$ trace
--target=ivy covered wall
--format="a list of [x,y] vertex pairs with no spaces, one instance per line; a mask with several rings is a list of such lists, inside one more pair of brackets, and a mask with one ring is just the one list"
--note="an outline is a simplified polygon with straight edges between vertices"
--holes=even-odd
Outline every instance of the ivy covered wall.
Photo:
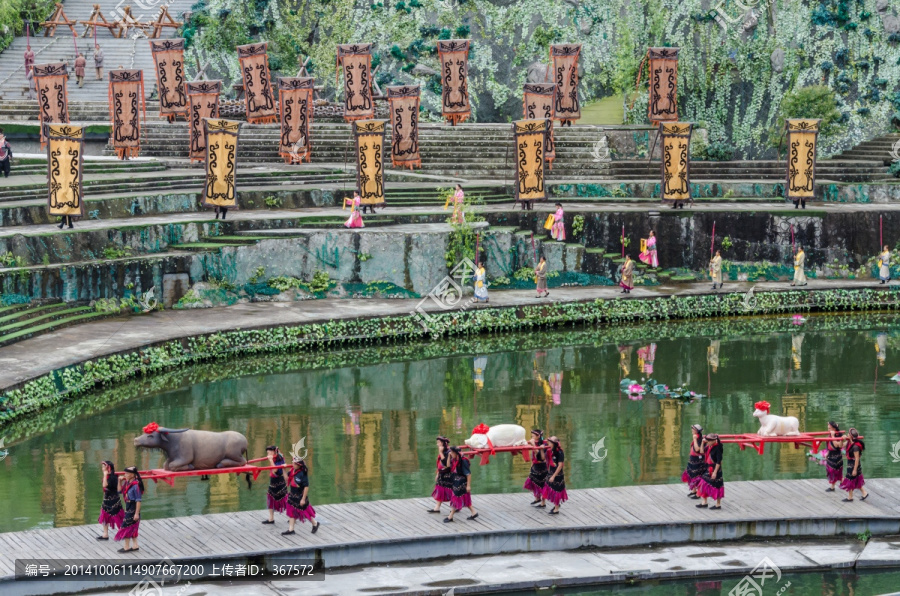
[[[317,83],[326,85],[326,97],[335,97],[335,44],[358,41],[375,42],[379,85],[414,83],[423,85],[423,109],[437,113],[440,85],[434,48],[436,39],[466,37],[474,40],[469,62],[474,121],[508,121],[521,115],[521,87],[529,75],[534,79],[542,77],[551,42],[582,42],[582,94],[585,101],[633,92],[639,65],[648,46],[680,46],[679,103],[682,119],[705,123],[712,141],[730,142],[744,156],[770,155],[778,134],[774,127],[783,95],[792,89],[821,83],[835,91],[842,120],[839,133],[821,139],[824,153],[831,153],[889,130],[892,118],[900,125],[900,2],[885,0],[710,0],[388,0],[371,3],[367,0],[200,0],[184,34],[212,59],[217,70],[237,80],[235,45],[257,39],[270,40],[271,67],[284,74],[296,74],[298,55],[310,56]],[[626,115],[629,122],[641,123],[646,121],[646,75],[635,103]]]

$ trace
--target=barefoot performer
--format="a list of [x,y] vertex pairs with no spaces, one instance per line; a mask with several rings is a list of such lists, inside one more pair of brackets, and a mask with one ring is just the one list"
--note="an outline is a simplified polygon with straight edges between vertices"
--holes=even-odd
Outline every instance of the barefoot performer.
[[723,447],[717,434],[711,433],[706,435],[703,446],[707,452],[705,458],[707,469],[699,481],[697,493],[702,499],[701,503],[695,506],[699,508],[708,508],[708,498],[715,499],[716,504],[709,509],[721,509],[721,501],[724,496],[724,481],[722,471]]
[[[286,511],[288,490],[283,469],[270,470],[270,483],[267,490],[267,494],[266,498],[269,517],[263,524],[275,524],[274,516],[275,512],[283,513]],[[281,466],[285,464],[285,460],[282,454],[276,445],[271,445],[266,448],[266,453],[270,466]]]
[[530,445],[539,449],[531,450],[531,461],[532,463],[528,478],[525,483],[523,488],[531,492],[534,496],[534,500],[530,505],[535,505],[539,508],[544,508],[546,505],[546,500],[544,496],[544,490],[548,474],[548,470],[546,452],[547,445],[544,439],[542,430],[538,429],[534,429],[531,433]]
[[848,492],[848,497],[843,499],[844,502],[853,502],[853,491],[859,489],[861,495],[861,500],[865,500],[869,496],[863,487],[865,483],[862,472],[861,459],[861,455],[865,448],[864,443],[860,440],[858,431],[854,428],[850,428],[848,432],[847,463],[847,468],[846,475],[840,487]]
[[145,489],[144,484],[136,467],[132,466],[125,468],[123,477],[119,481],[125,501],[125,516],[121,527],[116,534],[114,540],[118,541],[125,540],[124,548],[117,550],[121,553],[139,551],[138,540],[142,496]]
[[108,531],[110,527],[116,529],[122,526],[125,517],[125,513],[122,507],[118,489],[118,483],[114,464],[109,460],[101,462],[102,482],[102,486],[104,494],[98,523],[102,524],[103,530],[102,536],[98,536],[96,540],[108,540],[109,536]]
[[559,439],[555,436],[551,436],[548,440],[550,447],[546,453],[546,457],[549,476],[547,480],[543,495],[544,498],[554,504],[554,508],[549,514],[558,514],[562,503],[568,500],[566,489],[564,473],[564,452],[560,445]]
[[828,429],[831,438],[826,443],[827,452],[825,461],[827,473],[827,479],[830,486],[825,492],[835,492],[835,485],[841,481],[843,477],[843,456],[842,447],[845,440],[843,437],[843,432],[839,430],[837,423],[830,421],[828,424]]
[[471,476],[470,467],[468,459],[462,457],[460,449],[454,446],[450,447],[448,459],[452,472],[452,484],[451,511],[448,517],[444,519],[444,523],[448,523],[453,522],[454,515],[464,507],[468,508],[471,513],[467,520],[475,520],[479,515],[472,505],[471,492]]
[[702,427],[698,424],[691,426],[692,439],[690,447],[689,461],[685,470],[682,475],[682,481],[688,484],[690,491],[687,496],[692,499],[699,499],[697,492],[698,485],[705,468],[704,462],[703,437]]
[[287,498],[286,511],[289,518],[289,529],[281,535],[294,535],[295,522],[299,519],[303,524],[307,520],[311,520],[313,535],[318,531],[319,523],[315,520],[316,512],[309,502],[308,495],[309,489],[308,468],[303,458],[292,452],[292,459],[293,467],[288,476],[288,484],[290,488],[290,492]]
[[434,489],[431,496],[435,501],[435,507],[427,510],[430,513],[439,513],[442,503],[451,501],[453,495],[452,486],[452,470],[448,461],[449,453],[449,438],[439,435],[436,439],[436,443],[438,451],[436,468],[435,483]]

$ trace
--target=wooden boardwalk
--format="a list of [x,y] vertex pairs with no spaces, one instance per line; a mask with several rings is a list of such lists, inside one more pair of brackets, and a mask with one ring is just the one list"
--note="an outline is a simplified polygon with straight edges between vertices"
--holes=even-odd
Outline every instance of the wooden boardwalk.
[[870,480],[866,486],[871,495],[865,502],[842,503],[843,493],[825,493],[825,479],[727,483],[723,510],[697,509],[682,484],[656,485],[572,490],[558,517],[529,506],[530,493],[474,495],[473,500],[480,513],[477,521],[467,521],[461,513],[454,523],[443,524],[444,515],[430,515],[424,510],[434,502],[426,498],[390,500],[315,506],[322,528],[312,536],[309,524],[298,524],[295,536],[281,536],[287,525],[285,516],[278,516],[274,526],[260,524],[266,513],[258,511],[146,520],[142,522],[139,554],[123,555],[116,552],[120,543],[96,541],[99,526],[80,526],[0,534],[0,583],[12,579],[15,559],[35,558],[108,560],[125,558],[185,561],[234,562],[251,557],[283,555],[320,559],[326,567],[419,560],[453,553],[458,556],[530,551],[563,550],[585,546],[620,547],[666,542],[717,541],[751,536],[784,537],[851,535],[870,529],[873,535],[900,533],[900,478]]

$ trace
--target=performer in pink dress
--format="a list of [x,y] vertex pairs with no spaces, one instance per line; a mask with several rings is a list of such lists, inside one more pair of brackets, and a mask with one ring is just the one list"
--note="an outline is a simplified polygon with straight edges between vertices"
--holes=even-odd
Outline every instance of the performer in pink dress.
[[547,440],[551,447],[546,452],[546,459],[548,466],[548,475],[544,489],[543,498],[555,505],[550,514],[559,514],[561,504],[568,500],[564,474],[564,452],[560,445],[560,441],[556,436],[552,436]]
[[853,494],[855,490],[859,490],[863,501],[869,496],[868,492],[863,488],[865,481],[862,473],[861,456],[865,448],[864,442],[860,440],[858,431],[854,428],[850,428],[848,432],[849,436],[846,454],[847,464],[845,476],[840,486],[841,489],[848,492],[848,497],[842,500],[846,502],[850,502],[854,501]]
[[345,207],[348,203],[351,207],[351,212],[350,216],[344,225],[348,228],[363,228],[364,224],[360,210],[361,199],[359,191],[355,191],[353,199],[344,198]]
[[657,240],[653,231],[650,231],[646,246],[646,251],[639,253],[639,259],[644,263],[656,269],[659,265],[657,255]]
[[564,211],[561,203],[556,203],[557,208],[554,217],[554,222],[551,228],[551,237],[555,240],[560,242],[566,240],[564,221]]
[[125,500],[125,516],[121,527],[116,534],[114,540],[119,541],[124,540],[125,546],[117,552],[130,552],[139,550],[138,541],[142,495],[145,489],[144,484],[136,467],[132,466],[124,469],[124,477],[120,480],[121,490]]
[[452,476],[453,472],[450,466],[449,457],[449,438],[442,436],[437,436],[436,441],[438,452],[436,466],[435,485],[431,496],[435,501],[435,507],[427,509],[429,513],[440,513],[441,504],[445,502],[450,502],[453,496],[452,487]]
[[456,184],[455,192],[453,197],[454,205],[451,221],[454,223],[460,224],[465,222],[465,217],[463,208],[464,206],[464,192],[460,184]]
[[698,486],[702,476],[706,470],[704,463],[705,454],[704,448],[702,427],[698,424],[694,424],[691,428],[692,438],[690,449],[689,460],[686,468],[682,475],[682,481],[688,484],[690,491],[687,496],[692,499],[699,499],[697,492]]

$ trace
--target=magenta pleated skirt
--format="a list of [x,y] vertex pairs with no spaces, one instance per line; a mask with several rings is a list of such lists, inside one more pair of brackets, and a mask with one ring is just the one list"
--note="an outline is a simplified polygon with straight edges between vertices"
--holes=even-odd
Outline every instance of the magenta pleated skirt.
[[717,500],[724,498],[725,492],[724,483],[722,487],[715,487],[711,485],[703,479],[699,479],[697,486],[697,494],[702,498]]
[[549,483],[544,487],[543,498],[551,502],[554,506],[558,506],[562,503],[568,500],[568,495],[564,487],[562,491],[557,491],[551,488]]
[[451,506],[456,510],[460,510],[464,508],[472,506],[471,494],[466,492],[463,496],[459,496],[453,495],[450,500]]
[[286,513],[288,517],[305,522],[305,521],[314,519],[316,515],[314,508],[310,505],[302,509],[294,507],[290,503],[286,503]]
[[842,481],[843,475],[843,471],[840,469],[834,469],[830,467],[826,466],[827,472],[827,479],[829,483],[837,483]]
[[123,540],[127,538],[137,538],[139,533],[140,519],[134,523],[128,526],[123,527],[118,530],[114,538],[115,541],[119,541]]
[[536,483],[529,477],[526,481],[523,487],[526,490],[530,491],[534,495],[535,499],[541,499],[543,496],[544,487],[541,486]]
[[451,488],[437,484],[436,484],[432,493],[432,498],[440,502],[448,502],[452,500],[453,494]]
[[121,527],[125,516],[125,511],[121,510],[115,514],[111,514],[103,510],[102,509],[97,523],[103,524],[107,524],[114,529]]
[[865,481],[861,472],[856,477],[852,478],[846,477],[841,483],[840,488],[847,491],[860,489],[865,485]]
[[286,509],[287,503],[287,495],[277,500],[273,498],[270,494],[267,494],[266,500],[267,502],[267,509],[270,509],[280,513],[284,513]]

